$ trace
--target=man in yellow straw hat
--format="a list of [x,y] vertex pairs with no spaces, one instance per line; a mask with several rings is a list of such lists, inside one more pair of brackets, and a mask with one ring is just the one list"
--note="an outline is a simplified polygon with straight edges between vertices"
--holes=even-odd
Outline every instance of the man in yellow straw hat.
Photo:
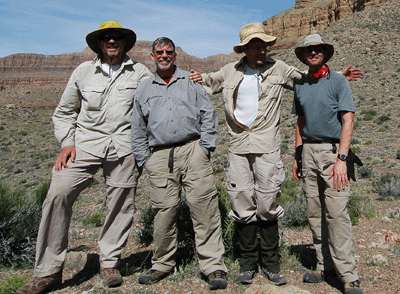
[[103,169],[107,192],[106,206],[108,211],[99,237],[100,257],[100,273],[105,287],[117,287],[124,281],[116,267],[122,250],[126,243],[133,219],[134,199],[139,173],[132,153],[131,140],[131,118],[134,93],[140,81],[152,75],[145,66],[131,60],[126,54],[136,43],[136,34],[130,29],[122,28],[120,24],[114,21],[108,21],[101,24],[99,29],[90,33],[86,37],[87,44],[98,55],[94,60],[82,63],[73,72],[52,118],[55,126],[55,135],[61,144],[62,149],[55,163],[51,184],[43,206],[42,217],[38,233],[34,279],[19,289],[16,293],[35,294],[47,292],[61,285],[63,268],[68,245],[68,231],[72,214],[72,206],[82,190],[92,182],[93,176],[99,168]]
[[[202,75],[203,85],[209,94],[222,93],[224,101],[228,128],[230,136],[229,159],[229,167],[227,177],[229,194],[231,199],[232,209],[229,215],[236,223],[240,254],[240,273],[237,279],[244,284],[250,284],[260,264],[263,275],[276,285],[283,285],[287,283],[286,277],[280,270],[278,219],[282,217],[284,213],[283,207],[277,205],[277,199],[280,194],[280,187],[286,177],[281,157],[280,147],[281,143],[280,134],[280,110],[283,88],[292,89],[296,80],[300,80],[303,74],[297,69],[279,60],[275,60],[266,55],[270,47],[274,45],[277,38],[266,34],[263,23],[251,23],[242,27],[240,31],[240,43],[232,48],[238,54],[244,53],[244,57],[239,61],[226,65],[217,72]],[[359,70],[348,67],[343,73],[350,79],[356,79],[360,74]],[[200,82],[199,72],[193,72],[191,77]]]

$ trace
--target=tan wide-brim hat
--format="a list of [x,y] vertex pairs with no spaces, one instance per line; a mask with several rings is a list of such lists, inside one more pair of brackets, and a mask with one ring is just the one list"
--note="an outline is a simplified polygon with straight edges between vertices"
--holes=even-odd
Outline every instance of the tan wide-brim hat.
[[264,26],[262,23],[251,23],[242,27],[239,33],[241,43],[233,47],[234,52],[238,53],[242,53],[243,51],[243,46],[244,46],[249,43],[252,39],[257,38],[258,38],[265,42],[270,46],[274,45],[276,42],[276,37],[266,34]]
[[306,47],[311,46],[321,45],[323,46],[325,50],[327,55],[324,59],[324,63],[326,63],[330,60],[334,53],[334,49],[333,45],[324,42],[319,34],[313,34],[306,36],[302,46],[296,47],[295,49],[295,53],[299,60],[305,64],[307,64],[304,59],[304,54]]
[[90,33],[86,36],[86,41],[88,45],[95,53],[99,54],[102,52],[98,44],[99,37],[104,34],[108,31],[116,31],[124,35],[126,40],[126,44],[124,48],[124,53],[128,52],[134,45],[136,41],[136,33],[131,30],[126,28],[122,28],[122,27],[118,22],[114,21],[106,21],[101,24],[98,30],[94,31]]

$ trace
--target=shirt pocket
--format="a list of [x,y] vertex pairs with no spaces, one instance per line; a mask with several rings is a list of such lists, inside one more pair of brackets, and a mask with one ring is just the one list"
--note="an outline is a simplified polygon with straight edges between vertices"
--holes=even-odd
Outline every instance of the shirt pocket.
[[222,88],[222,92],[224,101],[229,100],[233,95],[236,85],[235,83],[224,82],[221,84]]
[[279,76],[267,76],[266,81],[262,83],[262,95],[267,97],[269,99],[278,99],[285,83],[285,79],[283,77]]
[[137,82],[133,82],[129,83],[125,82],[126,83],[117,84],[116,86],[120,100],[125,102],[128,104],[132,104],[134,95],[138,86],[139,83]]
[[82,101],[82,107],[88,111],[99,111],[101,108],[103,101],[103,95],[105,88],[103,87],[88,86],[81,89]]

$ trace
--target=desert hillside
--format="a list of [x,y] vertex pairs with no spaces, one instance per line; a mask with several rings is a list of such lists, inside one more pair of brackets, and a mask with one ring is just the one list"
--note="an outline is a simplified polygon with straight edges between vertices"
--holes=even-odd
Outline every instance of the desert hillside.
[[[398,263],[400,256],[400,245],[387,244],[385,237],[389,231],[400,234],[400,218],[388,218],[390,210],[400,206],[400,200],[380,201],[372,185],[384,173],[400,174],[400,6],[398,0],[393,0],[373,5],[368,9],[352,13],[334,22],[319,32],[325,41],[334,45],[335,54],[328,64],[330,68],[339,71],[351,64],[363,70],[363,78],[356,82],[351,82],[356,108],[356,120],[352,146],[362,160],[369,175],[352,183],[354,188],[371,197],[376,207],[376,215],[373,219],[362,218],[354,228],[355,250],[364,293],[384,294],[400,293],[400,270]],[[54,137],[51,120],[51,114],[59,99],[70,71],[82,61],[94,56],[86,49],[83,53],[73,53],[60,56],[25,56],[13,55],[0,59],[0,117],[0,179],[30,193],[51,176],[51,168],[60,149]],[[238,270],[238,265],[235,261],[230,264],[229,283],[227,291],[209,292],[206,282],[201,279],[196,264],[172,275],[156,285],[144,286],[138,284],[137,279],[149,262],[151,247],[143,248],[138,245],[133,233],[139,229],[137,212],[132,235],[123,254],[124,286],[113,290],[104,289],[96,268],[98,257],[97,238],[101,228],[86,226],[82,220],[95,213],[104,211],[105,192],[103,180],[99,172],[93,184],[83,192],[74,207],[74,213],[70,231],[70,246],[64,274],[64,287],[54,293],[168,293],[172,294],[185,293],[309,293],[342,293],[336,284],[323,283],[316,285],[307,285],[300,282],[306,266],[287,262],[290,258],[282,266],[289,281],[288,285],[278,288],[271,285],[259,274],[252,285],[245,287],[234,280]],[[224,184],[227,164],[228,135],[226,129],[221,96],[217,95],[211,98],[220,117],[220,131],[217,150],[211,155],[216,178]],[[295,117],[291,113],[293,92],[286,90],[282,110],[282,149],[285,166],[290,170],[293,159]],[[309,246],[312,242],[309,228],[299,229],[287,229],[282,232],[283,247],[290,249]],[[140,179],[136,202],[138,210],[149,203],[148,175],[144,174]],[[296,59],[293,46],[277,53],[272,51],[274,57],[305,71],[306,66]],[[33,275],[32,267],[24,269],[0,267],[0,282],[15,274]],[[218,66],[237,57],[237,55],[208,57],[214,63],[219,58]],[[182,54],[182,62],[190,67],[201,60]],[[147,56],[148,52],[140,51],[141,46],[150,48],[149,43],[138,43],[136,52]],[[302,42],[302,37],[298,37],[294,46]],[[58,58],[65,58],[65,62],[61,64]],[[49,71],[53,76],[53,80],[49,80]],[[323,0],[309,1],[319,3]]]

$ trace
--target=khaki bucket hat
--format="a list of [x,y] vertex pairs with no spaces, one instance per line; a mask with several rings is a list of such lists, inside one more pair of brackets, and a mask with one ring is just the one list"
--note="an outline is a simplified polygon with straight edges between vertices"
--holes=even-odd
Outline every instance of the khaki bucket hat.
[[100,54],[101,50],[98,45],[99,37],[108,31],[113,30],[123,34],[126,40],[126,44],[124,49],[124,53],[128,52],[134,45],[136,41],[136,33],[131,30],[126,28],[122,28],[122,27],[118,22],[114,21],[108,21],[101,23],[99,29],[90,33],[86,37],[86,41],[88,45],[95,53]]
[[242,47],[249,43],[253,38],[258,38],[265,42],[270,46],[274,45],[276,41],[277,38],[273,36],[268,35],[265,31],[264,26],[262,23],[251,23],[242,27],[239,33],[241,43],[233,47],[234,52],[238,53],[242,53],[243,52],[243,48]]
[[324,63],[326,63],[330,60],[334,53],[334,49],[333,45],[324,42],[319,34],[313,34],[306,36],[303,43],[303,46],[298,46],[300,47],[295,48],[295,53],[299,60],[305,64],[307,64],[304,59],[304,54],[306,47],[310,46],[321,45],[323,46],[327,54],[327,55],[324,60]]

